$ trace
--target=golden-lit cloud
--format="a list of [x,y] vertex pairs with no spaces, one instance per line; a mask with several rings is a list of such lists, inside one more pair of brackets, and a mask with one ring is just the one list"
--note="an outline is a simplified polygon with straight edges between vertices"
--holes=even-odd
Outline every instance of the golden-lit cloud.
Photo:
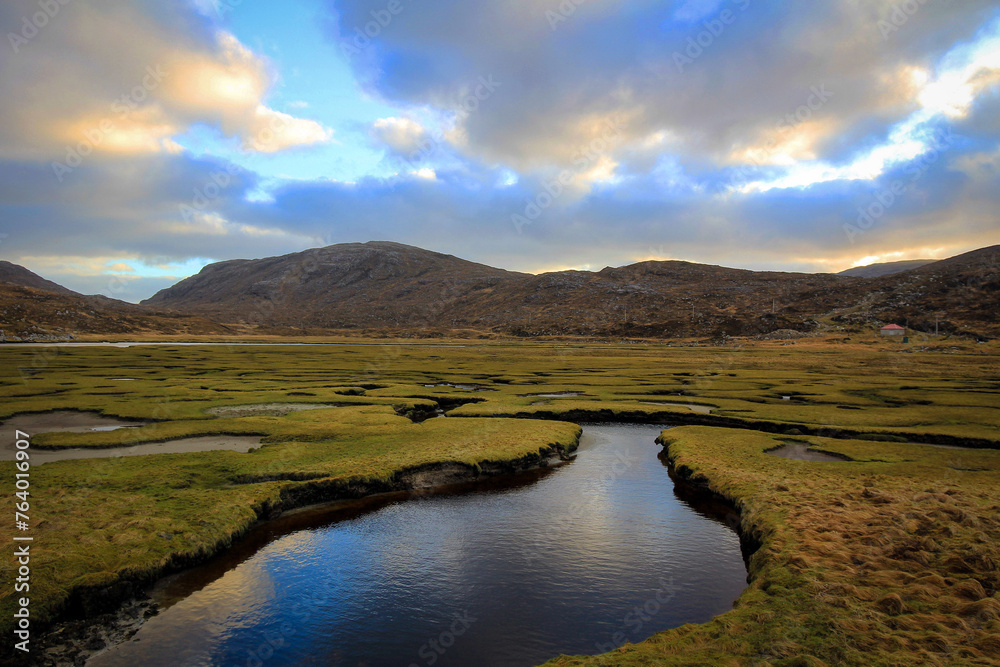
[[113,272],[135,272],[134,268],[126,263],[122,262],[117,262],[107,266],[107,270]]
[[760,166],[789,166],[803,160],[813,160],[817,158],[816,146],[837,132],[837,124],[831,117],[807,120],[793,125],[784,124],[759,132],[753,143],[747,146],[735,148],[728,158],[731,164],[748,164]]
[[333,132],[314,120],[299,118],[258,105],[245,132],[242,145],[245,149],[265,153],[273,153],[289,148],[326,142],[332,140]]
[[89,115],[54,123],[52,127],[53,137],[67,145],[78,146],[82,143],[94,151],[128,154],[167,152],[171,153],[181,151],[180,147],[172,138],[183,129],[167,115],[159,104],[150,104],[117,116],[103,115]]
[[372,136],[396,151],[404,154],[408,154],[419,149],[426,138],[427,131],[418,121],[405,117],[388,117],[377,119],[372,125],[371,132]]
[[813,267],[816,271],[836,273],[847,269],[875,264],[922,259],[934,260],[947,258],[970,249],[969,244],[966,242],[932,247],[907,247],[901,250],[886,250],[865,255],[845,253],[830,257],[811,257],[799,258],[794,260],[802,264]]
[[[93,155],[171,153],[182,150],[176,139],[194,124],[214,126],[225,136],[237,137],[245,151],[269,153],[330,141],[333,132],[316,121],[272,110],[265,101],[276,76],[266,61],[226,31],[217,30],[194,35],[178,32],[180,25],[154,21],[137,6],[117,6],[97,0],[79,0],[72,5],[73,20],[54,21],[46,28],[47,48],[26,49],[0,64],[4,82],[20,92],[0,98],[0,110],[6,122],[0,130],[0,156],[39,158],[70,162]],[[44,72],[46,85],[39,85],[39,72]]]

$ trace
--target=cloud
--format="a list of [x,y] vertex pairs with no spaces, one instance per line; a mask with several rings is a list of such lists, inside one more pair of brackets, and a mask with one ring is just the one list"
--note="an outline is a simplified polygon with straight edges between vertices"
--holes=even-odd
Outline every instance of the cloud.
[[408,156],[421,150],[430,142],[427,131],[419,122],[409,118],[388,117],[377,119],[372,125],[370,132],[373,139],[382,143],[394,152],[404,156]]
[[[943,256],[1000,241],[995,211],[1000,207],[1000,169],[995,168],[996,145],[962,139],[937,156],[915,180],[908,171],[914,164],[901,165],[870,183],[828,182],[800,190],[775,190],[726,199],[705,197],[685,185],[665,192],[661,175],[635,174],[616,184],[598,187],[560,207],[553,206],[519,231],[510,218],[545,189],[542,179],[526,177],[499,189],[481,185],[501,181],[504,170],[478,172],[473,169],[436,172],[434,181],[406,173],[389,179],[367,178],[352,184],[329,181],[290,181],[274,187],[268,200],[248,200],[246,194],[259,186],[252,173],[235,171],[231,182],[186,220],[177,210],[227,169],[226,163],[189,157],[156,155],[82,166],[77,187],[68,188],[54,201],[36,174],[25,173],[22,165],[0,164],[0,216],[33,221],[13,228],[1,247],[5,256],[77,290],[103,291],[100,281],[84,274],[107,272],[108,262],[139,258],[148,264],[179,263],[194,256],[221,259],[270,256],[333,243],[385,239],[408,243],[515,270],[535,270],[556,265],[601,267],[636,261],[653,255],[747,267],[837,271],[866,256],[907,249],[942,248]],[[857,224],[859,207],[867,207],[898,178],[906,182],[905,193],[866,229],[852,238],[844,226]],[[57,268],[68,264],[59,257],[92,257],[74,277]],[[44,266],[37,264],[38,247],[55,259]]]
[[[180,151],[174,138],[195,124],[211,125],[225,135],[239,137],[246,150],[272,152],[331,140],[332,132],[314,120],[298,118],[267,108],[265,100],[275,76],[266,61],[180,0],[157,3],[122,3],[109,0],[77,0],[64,6],[27,42],[5,56],[0,64],[0,115],[6,120],[0,128],[0,157],[67,161],[67,155],[138,154]],[[13,0],[0,6],[0,25],[15,26],[38,10],[37,1]]]
[[[546,0],[443,0],[425,5],[407,4],[349,59],[372,115],[335,127],[385,151],[377,173],[348,184],[323,177],[286,179],[253,171],[295,147],[334,142],[328,117],[299,117],[306,105],[268,99],[284,73],[218,24],[210,2],[199,13],[178,0],[128,3],[73,0],[34,37],[0,61],[0,229],[4,256],[81,291],[106,292],[112,273],[124,274],[130,299],[168,280],[148,266],[178,265],[178,277],[210,259],[271,256],[329,243],[383,239],[409,243],[516,270],[621,264],[652,256],[761,268],[838,270],[867,257],[946,255],[1000,241],[1000,73],[989,38],[996,2],[926,3],[900,18],[895,3],[881,0],[787,3],[774,0],[597,1],[580,4]],[[351,43],[386,5],[382,0],[331,0],[334,46]],[[205,125],[245,150],[241,164],[183,150],[177,137]],[[0,25],[17,26],[38,4],[17,0],[0,5]],[[52,165],[83,145],[90,150],[66,173],[54,174]]]
[[123,262],[117,262],[106,267],[108,271],[116,272],[135,272],[134,268]]
[[[880,31],[878,22],[892,19],[894,2],[787,3],[775,1],[562,3],[577,8],[570,12],[554,1],[452,0],[403,11],[373,38],[362,56],[351,59],[358,75],[371,92],[397,104],[455,110],[471,82],[487,74],[502,82],[500,90],[460,123],[466,154],[488,162],[500,162],[519,172],[571,164],[573,148],[589,141],[595,121],[613,116],[628,118],[624,150],[664,131],[674,137],[673,153],[693,159],[711,159],[721,164],[767,137],[781,121],[808,101],[814,87],[825,86],[835,95],[809,125],[802,125],[786,143],[789,157],[833,158],[843,149],[838,138],[851,131],[869,134],[913,110],[911,69],[928,67],[955,42],[970,39],[997,7],[989,0],[924,4],[887,38]],[[340,17],[338,41],[350,40],[383,5],[379,0],[347,0],[336,4]],[[561,12],[559,22],[550,25],[549,12]],[[692,61],[679,67],[677,54]]]
[[256,176],[227,162],[179,154],[110,155],[101,161],[87,161],[73,173],[73,179],[58,187],[58,197],[53,197],[53,180],[47,164],[0,160],[0,218],[7,223],[1,251],[9,259],[40,256],[39,249],[47,256],[92,257],[86,271],[104,272],[107,258],[146,260],[149,264],[180,263],[191,257],[258,257],[299,250],[321,242],[318,236],[302,236],[273,227],[259,228],[241,217],[241,207],[250,205],[245,196],[259,185]]

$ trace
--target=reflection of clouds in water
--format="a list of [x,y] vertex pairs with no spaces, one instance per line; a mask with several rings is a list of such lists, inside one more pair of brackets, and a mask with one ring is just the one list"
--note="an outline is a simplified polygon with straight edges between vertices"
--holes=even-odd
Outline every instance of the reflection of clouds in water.
[[483,526],[468,523],[464,512],[453,512],[452,504],[462,499],[430,497],[419,501],[392,505],[359,521],[369,543],[363,576],[378,586],[391,585],[414,599],[431,599],[442,596],[464,598],[467,593],[464,577],[465,565],[470,557],[467,551],[470,536]]
[[[533,483],[462,495],[433,495],[383,506],[373,512],[281,536],[232,570],[154,619],[129,651],[96,665],[245,664],[247,647],[259,646],[270,636],[286,642],[264,661],[266,665],[295,665],[327,659],[374,664],[421,663],[418,649],[447,629],[457,613],[470,613],[478,619],[441,659],[440,664],[538,664],[560,653],[592,652],[595,636],[608,637],[623,627],[623,615],[655,593],[663,576],[670,574],[681,592],[641,627],[645,635],[686,622],[701,622],[727,609],[746,583],[737,535],[677,499],[653,441],[661,429],[655,426],[586,426],[579,456]],[[281,637],[282,626],[294,627],[294,636]]]
[[[621,563],[640,561],[661,548],[660,542],[665,532],[682,533],[692,528],[701,519],[681,503],[662,503],[662,494],[669,493],[670,484],[657,458],[659,449],[653,442],[661,427],[622,427],[606,432],[591,427],[583,446],[594,449],[587,458],[574,464],[590,469],[582,486],[571,482],[565,494],[572,499],[561,514],[555,515],[552,529],[541,534],[536,542],[528,545],[539,552],[531,557],[541,558],[559,568],[587,567],[593,572],[596,566],[604,570],[607,581],[614,581]],[[672,550],[688,557],[701,551],[701,546],[680,542],[671,546]],[[629,438],[621,438],[624,431]]]
[[257,626],[268,613],[268,605],[276,596],[276,588],[268,570],[266,558],[245,563],[208,585],[197,594],[180,601],[167,612],[152,617],[130,641],[109,652],[95,656],[87,664],[93,667],[129,667],[140,664],[149,667],[160,665],[214,665],[212,657],[216,647],[237,629]]

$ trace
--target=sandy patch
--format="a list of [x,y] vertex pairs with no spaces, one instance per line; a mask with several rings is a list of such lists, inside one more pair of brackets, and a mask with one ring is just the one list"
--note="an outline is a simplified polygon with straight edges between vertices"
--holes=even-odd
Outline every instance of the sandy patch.
[[[90,458],[109,458],[158,454],[190,453],[221,450],[245,452],[260,446],[261,436],[236,436],[216,435],[185,438],[166,442],[141,444],[127,447],[105,448],[81,448],[57,450],[48,450],[30,449],[30,462],[33,467],[52,461]],[[0,454],[0,460],[14,460],[13,449],[4,448]]]
[[839,457],[809,449],[809,445],[801,443],[791,442],[778,448],[767,451],[769,455],[787,459],[803,461],[842,461],[846,459]]
[[50,432],[77,432],[104,431],[141,426],[149,422],[134,420],[128,421],[113,417],[103,416],[96,412],[67,410],[39,413],[19,414],[5,420],[2,425],[3,430],[10,432],[15,428],[31,435]]
[[691,411],[703,414],[710,414],[714,408],[710,406],[697,404],[671,402],[667,401],[658,402],[652,401],[643,401],[642,403],[647,405],[668,406],[684,407],[690,409]]
[[258,416],[282,416],[299,411],[338,407],[331,404],[283,403],[270,403],[266,404],[254,404],[231,406],[221,406],[207,410],[208,413],[218,416],[229,417]]

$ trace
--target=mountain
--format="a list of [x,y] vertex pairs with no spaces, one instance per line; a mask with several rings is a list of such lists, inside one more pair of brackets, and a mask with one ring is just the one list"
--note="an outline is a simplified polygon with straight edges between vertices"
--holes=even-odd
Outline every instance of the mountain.
[[814,326],[812,318],[818,307],[807,307],[799,295],[804,291],[835,294],[838,286],[844,279],[828,275],[753,271],[675,261],[648,261],[617,268],[606,268],[598,272],[572,271],[548,273],[502,284],[477,305],[477,317],[470,325],[525,335],[566,333],[582,335],[693,336],[718,334],[747,335],[767,333],[779,329],[808,329]]
[[984,337],[1000,335],[1000,246],[990,246],[932,263],[913,270],[884,277],[873,281],[865,298],[870,301],[869,314],[882,321],[895,321],[921,331],[934,331],[937,325],[941,331],[963,331]]
[[465,313],[504,282],[526,280],[529,276],[463,260],[453,256],[391,242],[370,242],[333,245],[283,256],[254,260],[233,260],[207,265],[202,271],[143,301],[143,305],[203,315],[220,321],[253,325],[340,328],[387,328],[437,326],[449,327],[469,322],[464,314],[451,321],[449,313]]
[[835,275],[752,271],[677,261],[651,261],[597,271],[562,271],[535,275],[511,272],[397,243],[373,242],[330,246],[279,257],[219,262],[155,295],[143,304],[265,330],[269,327],[351,329],[421,336],[460,328],[528,336],[568,334],[576,335],[669,337],[762,334],[781,329],[808,331],[824,326],[868,327],[893,320],[933,328],[935,310],[942,310],[946,331],[996,334],[996,263],[1000,247],[987,248],[899,273],[870,278]]
[[842,271],[837,274],[843,276],[872,278],[895,274],[924,266],[932,263],[936,261],[931,259],[916,259],[872,264],[863,266],[855,267]]
[[81,295],[58,284],[45,279],[22,266],[0,259],[0,283],[49,291],[61,294],[80,296]]
[[174,312],[163,312],[101,296],[84,296],[38,276],[24,267],[0,260],[0,342],[11,340],[25,340],[30,341],[66,339],[81,334],[216,334],[233,333],[230,328],[203,318]]
[[0,262],[0,339],[44,340],[78,334],[307,334],[352,330],[373,335],[432,336],[463,330],[523,336],[556,335],[674,337],[769,334],[777,330],[868,330],[891,321],[916,330],[1000,337],[1000,246],[985,248],[897,273],[872,278],[838,275],[751,271],[677,261],[649,261],[598,271],[562,271],[533,275],[502,270],[444,254],[386,241],[329,246],[278,257],[219,262],[136,305],[100,296],[82,296],[8,262]]

